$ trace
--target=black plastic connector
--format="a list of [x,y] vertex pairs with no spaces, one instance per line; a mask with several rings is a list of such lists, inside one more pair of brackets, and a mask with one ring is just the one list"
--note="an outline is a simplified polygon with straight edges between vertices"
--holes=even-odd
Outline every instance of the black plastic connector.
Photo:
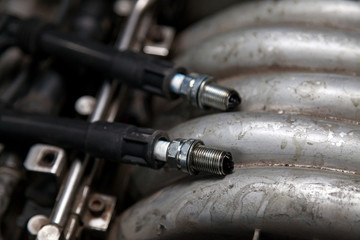
[[165,162],[155,160],[153,156],[154,145],[159,140],[168,140],[168,136],[165,132],[152,129],[138,128],[131,125],[119,123],[97,122],[91,123],[84,121],[29,114],[5,110],[1,110],[0,115],[0,141],[5,143],[9,141],[22,141],[30,143],[43,143],[56,145],[60,147],[78,150],[99,158],[125,163],[135,164],[152,168],[157,169],[163,166]]
[[153,152],[155,143],[160,139],[166,140],[169,138],[165,132],[151,129],[139,128],[131,125],[119,123],[97,122],[89,124],[87,132],[84,151],[92,155],[106,159],[120,161],[126,163],[135,164],[152,168],[157,169],[163,166],[165,162],[158,161],[153,158]]
[[66,61],[89,67],[102,73],[106,76],[111,78],[115,78],[133,87],[141,89],[151,93],[170,98],[176,97],[170,92],[170,82],[175,73],[180,72],[184,72],[183,69],[178,69],[170,62],[146,55],[129,51],[118,51],[110,47],[69,34],[56,30],[56,27],[36,19],[24,20],[20,20],[11,16],[7,26],[13,26],[4,30],[8,36],[9,34],[17,40],[17,45],[27,52],[32,54],[57,57]]

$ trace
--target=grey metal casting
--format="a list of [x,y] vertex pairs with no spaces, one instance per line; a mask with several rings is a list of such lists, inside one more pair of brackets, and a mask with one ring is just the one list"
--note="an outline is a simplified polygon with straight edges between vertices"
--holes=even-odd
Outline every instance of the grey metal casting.
[[277,237],[281,236],[298,237],[301,232],[301,237],[311,239],[342,239],[345,235],[347,239],[358,239],[360,235],[360,222],[355,220],[360,219],[360,189],[358,176],[312,170],[296,169],[283,169],[279,168],[269,169],[255,168],[257,169],[237,169],[234,173],[223,178],[205,177],[174,184],[139,202],[122,214],[115,228],[118,233],[118,240],[146,239],[221,239],[225,236],[231,239],[251,239],[255,229],[261,229],[261,234],[270,232]]
[[265,0],[260,1],[252,1],[242,2],[236,5],[232,5],[227,9],[202,20],[185,30],[178,38],[174,47],[177,52],[182,52],[216,35],[231,31],[237,29],[252,26],[258,26],[282,24],[293,25],[323,26],[327,27],[351,29],[359,29],[360,19],[360,6],[359,2],[346,0],[342,1],[336,0]]

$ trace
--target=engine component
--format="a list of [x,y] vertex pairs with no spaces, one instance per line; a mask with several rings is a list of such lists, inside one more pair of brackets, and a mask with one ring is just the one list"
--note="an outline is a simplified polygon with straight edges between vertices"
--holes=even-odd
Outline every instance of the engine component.
[[186,71],[180,68],[174,68],[172,63],[149,56],[126,51],[120,52],[108,47],[88,41],[54,30],[48,25],[43,22],[34,20],[22,21],[12,16],[0,15],[4,26],[3,35],[13,38],[16,43],[24,50],[32,54],[45,54],[55,56],[64,59],[71,59],[72,62],[79,63],[96,69],[110,77],[120,78],[124,82],[134,87],[169,98],[173,98],[179,96],[188,96],[187,99],[196,106],[203,108],[204,106],[213,107],[223,110],[227,110],[236,106],[240,103],[240,97],[235,91],[221,87],[217,87],[213,82],[210,86],[200,76],[200,79],[189,77],[180,77],[176,74]]
[[313,1],[293,0],[283,1],[271,0],[261,1],[247,1],[232,5],[226,9],[220,11],[212,16],[205,18],[186,29],[180,34],[174,47],[177,53],[183,52],[199,44],[205,40],[237,29],[246,28],[250,26],[292,25],[317,26],[333,27],[337,29],[354,29],[358,28],[360,19],[360,6],[356,1],[318,0]]
[[[94,239],[254,239],[356,239],[360,238],[358,188],[360,169],[358,145],[360,141],[359,45],[360,3],[352,0],[222,0],[175,1],[163,0],[13,0],[0,2],[0,147],[0,204],[0,240],[62,239],[67,240]],[[13,156],[24,161],[13,164]],[[232,112],[215,113],[219,110]]]
[[[346,193],[343,179],[351,179],[349,190],[355,187],[359,172],[359,164],[355,146],[358,141],[359,95],[356,86],[359,82],[357,63],[358,34],[357,27],[359,23],[358,15],[352,13],[360,11],[359,4],[354,1],[291,1],[250,1],[233,6],[185,30],[176,40],[176,63],[192,71],[201,72],[215,76],[223,86],[235,88],[242,97],[243,103],[237,110],[244,112],[212,115],[205,113],[191,112],[182,104],[169,104],[164,107],[164,102],[159,100],[155,107],[161,106],[167,110],[162,111],[155,125],[169,129],[169,138],[199,138],[207,144],[232,152],[235,164],[235,173],[219,181],[203,178],[196,183],[165,169],[156,173],[134,168],[130,180],[136,189],[133,196],[139,199],[149,196],[132,207],[118,219],[117,232],[118,239],[191,239],[195,238],[214,239],[251,239],[256,229],[260,229],[260,239],[286,239],[291,238],[317,239],[359,238],[359,233],[351,230],[357,223],[358,211],[356,207],[346,214],[342,209],[353,204],[352,199],[348,204],[341,201],[357,193]],[[274,188],[265,187],[263,192],[260,186],[269,181],[276,183]],[[336,200],[331,198],[341,191],[343,195]],[[243,183],[234,193],[233,188]],[[328,229],[329,223],[336,228]],[[307,183],[297,185],[297,181]],[[169,208],[165,207],[169,199]],[[289,187],[281,188],[289,183]]]
[[6,152],[1,154],[0,161],[0,216],[0,222],[4,214],[8,207],[11,200],[11,197],[16,186],[21,178],[21,171],[20,166],[21,166],[19,158],[16,154]]
[[[183,181],[162,190],[156,194],[137,203],[123,214],[114,228],[121,240],[158,238],[165,239],[251,239],[255,229],[261,229],[264,233],[268,232],[282,236],[294,236],[294,232],[303,238],[336,239],[344,238],[356,240],[359,235],[359,223],[352,220],[360,217],[358,176],[351,176],[314,170],[310,171],[299,169],[293,169],[286,171],[280,168],[255,168],[251,169],[238,169],[232,174],[223,179],[218,180],[202,178],[197,181]],[[262,234],[262,236],[274,239],[271,235]]]
[[156,159],[165,160],[169,162],[169,165],[176,163],[176,167],[181,170],[191,175],[197,174],[201,171],[203,172],[207,172],[219,175],[226,175],[232,172],[234,166],[233,165],[232,157],[230,153],[205,147],[202,141],[191,139],[177,139],[170,142],[160,140],[155,144],[154,155]]
[[40,142],[52,144],[67,148],[74,149],[91,154],[92,156],[125,163],[130,163],[157,169],[164,165],[163,160],[175,161],[180,169],[190,174],[194,174],[198,171],[203,171],[215,174],[225,175],[231,173],[233,166],[231,154],[222,151],[201,147],[202,142],[191,140],[180,140],[171,142],[167,148],[157,147],[162,145],[156,144],[161,140],[163,145],[168,138],[165,132],[156,130],[140,128],[125,124],[118,123],[96,122],[91,123],[80,121],[40,116],[35,116],[3,110],[0,114],[0,125],[1,141],[6,142],[10,139],[21,137],[25,140],[32,142]]
[[29,171],[44,173],[52,174],[59,178],[62,176],[65,168],[66,160],[66,155],[64,150],[60,148],[52,146],[41,144],[37,144],[32,146],[26,158],[24,163],[24,167]]
[[149,129],[141,129],[127,124],[100,122],[89,123],[84,121],[80,121],[42,116],[35,116],[7,111],[1,111],[0,124],[1,140],[7,143],[9,139],[21,137],[25,140],[35,143],[41,142],[78,150],[89,153],[94,156],[121,162],[137,164],[153,168],[158,168],[164,164],[154,159],[152,154],[155,143],[161,139],[168,140],[166,133]]
[[44,225],[48,224],[49,219],[46,216],[42,215],[35,215],[29,220],[27,226],[27,230],[29,234],[32,238],[36,238],[37,235],[40,230]]

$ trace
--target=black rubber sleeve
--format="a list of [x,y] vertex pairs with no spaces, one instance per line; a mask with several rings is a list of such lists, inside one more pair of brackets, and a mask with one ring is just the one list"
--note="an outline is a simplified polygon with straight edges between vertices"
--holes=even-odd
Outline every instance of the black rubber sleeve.
[[136,88],[142,89],[151,93],[163,96],[170,98],[174,97],[169,88],[171,79],[176,72],[184,72],[183,69],[174,68],[173,63],[148,55],[126,51],[118,51],[111,47],[91,41],[80,38],[76,36],[58,31],[55,27],[38,20],[20,20],[13,17],[9,21],[12,28],[7,30],[17,39],[18,44],[23,50],[32,54],[53,56],[75,64],[86,66],[98,71],[111,78],[116,78],[125,83]]
[[155,143],[159,140],[168,140],[168,136],[165,132],[151,129],[140,128],[130,125],[119,123],[96,122],[91,124],[90,124],[87,135],[85,145],[86,151],[91,154],[106,159],[121,159],[121,162],[130,163],[157,169],[163,166],[165,162],[158,161],[153,158],[153,151]]
[[92,156],[114,161],[139,165],[157,169],[163,166],[164,163],[153,158],[153,153],[154,145],[159,139],[164,140],[168,140],[168,136],[165,132],[151,129],[138,128],[129,124],[101,122],[90,123],[85,121],[22,113],[6,110],[0,110],[0,141],[5,143],[10,140],[19,142],[40,143],[51,144],[65,148],[78,150],[88,153]]

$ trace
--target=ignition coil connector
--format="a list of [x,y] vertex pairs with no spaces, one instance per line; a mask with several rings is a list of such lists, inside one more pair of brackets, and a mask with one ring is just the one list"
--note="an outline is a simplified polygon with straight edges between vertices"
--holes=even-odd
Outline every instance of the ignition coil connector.
[[200,171],[208,172],[213,174],[224,175],[231,173],[233,169],[233,164],[231,154],[227,152],[205,147],[201,141],[192,139],[179,139],[170,142],[167,133],[162,131],[145,128],[140,128],[127,124],[103,122],[104,121],[90,123],[85,121],[22,113],[5,110],[0,110],[0,141],[5,143],[11,141],[17,141],[20,139],[25,142],[34,143],[43,143],[55,145],[60,147],[72,149],[88,153],[92,156],[114,161],[139,165],[155,169],[162,168],[167,160],[170,165],[175,165],[181,170],[190,174],[195,174]]
[[179,97],[184,97],[192,104],[202,109],[208,107],[210,107],[221,110],[229,110],[235,108],[241,101],[239,94],[235,90],[217,85],[210,77],[196,74],[187,74],[185,69],[176,67],[171,62],[155,58],[156,57],[129,51],[119,51],[111,47],[77,37],[71,34],[64,33],[58,30],[53,26],[45,23],[39,20],[32,19],[28,20],[21,20],[15,17],[10,17],[4,14],[0,14],[0,23],[2,23],[2,28],[0,28],[0,36],[6,36],[16,40],[16,44],[25,51],[38,56],[50,56],[94,69],[111,78],[115,78],[133,87],[171,99]]

